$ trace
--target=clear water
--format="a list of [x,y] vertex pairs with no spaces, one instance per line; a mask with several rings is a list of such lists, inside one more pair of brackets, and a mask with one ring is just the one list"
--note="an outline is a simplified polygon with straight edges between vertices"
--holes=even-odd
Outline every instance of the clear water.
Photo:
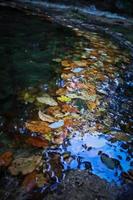
[[[97,94],[100,99],[100,106],[102,110],[105,102],[107,102],[107,107],[106,104],[102,115],[97,116],[95,112],[86,113],[86,106],[83,101],[79,102],[75,100],[71,103],[79,107],[80,113],[85,122],[75,129],[72,127],[68,129],[69,135],[61,145],[53,145],[43,149],[25,147],[18,136],[26,136],[28,133],[25,127],[25,122],[30,119],[37,119],[36,115],[38,111],[38,107],[32,103],[26,103],[19,98],[22,91],[26,90],[38,94],[45,92],[56,98],[55,94],[56,90],[63,87],[69,80],[64,81],[61,77],[62,69],[60,65],[51,60],[59,57],[63,59],[66,57],[72,58],[74,52],[78,49],[77,45],[81,42],[88,48],[86,40],[81,37],[77,37],[76,32],[44,20],[18,12],[14,10],[6,9],[1,8],[0,25],[1,29],[0,34],[0,89],[0,99],[1,107],[0,112],[1,138],[0,149],[1,153],[8,150],[12,150],[14,154],[18,154],[24,151],[38,152],[43,154],[43,159],[46,163],[44,171],[48,173],[55,182],[60,182],[67,170],[86,169],[110,182],[122,183],[122,178],[121,173],[126,172],[133,167],[132,140],[132,113],[131,109],[132,93],[132,71],[130,65],[122,63],[121,65],[115,66],[113,71],[114,77],[110,77],[110,73],[103,68],[100,72],[104,73],[106,80],[102,81],[98,81],[93,78],[92,82],[96,84],[97,90]],[[104,124],[104,128],[101,130],[91,130],[97,123]],[[96,36],[102,44],[105,42],[110,50],[110,42],[105,40],[98,36]],[[105,154],[109,156],[109,161],[103,161],[102,156]],[[70,83],[75,82],[82,78],[74,76]],[[59,157],[58,165],[54,164],[55,156]],[[90,40],[95,37],[96,33],[90,33]],[[12,145],[14,140],[18,142],[17,146]],[[119,49],[120,56],[123,50]],[[121,132],[123,136],[117,137]],[[91,41],[89,45],[91,49]],[[85,128],[87,125],[89,128]]]

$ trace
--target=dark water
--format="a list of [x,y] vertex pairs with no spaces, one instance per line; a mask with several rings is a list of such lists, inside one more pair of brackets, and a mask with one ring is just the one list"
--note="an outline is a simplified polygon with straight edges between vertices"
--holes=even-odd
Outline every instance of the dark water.
[[[12,142],[17,135],[26,135],[27,131],[23,124],[29,119],[36,119],[36,115],[38,108],[32,103],[24,103],[20,97],[21,91],[31,91],[36,94],[46,92],[55,98],[55,91],[59,88],[64,86],[64,81],[61,77],[61,67],[56,63],[51,60],[59,57],[63,59],[74,51],[75,47],[81,40],[87,46],[85,41],[70,30],[32,16],[27,16],[14,10],[0,8],[0,68],[0,103],[1,107],[0,111],[1,135],[1,153],[9,149],[18,154],[25,151],[42,153],[42,150],[31,148],[25,148],[20,141],[17,147],[13,148]],[[99,97],[101,102],[99,106],[103,109],[104,102],[107,102],[102,115],[96,117],[94,111],[92,119],[89,119],[92,113],[85,113],[86,108],[82,102],[74,104],[79,105],[83,108],[83,116],[87,115],[86,120],[88,126],[93,126],[97,121],[104,124],[104,129],[92,131],[81,127],[78,130],[70,129],[69,139],[65,139],[64,143],[60,145],[49,147],[43,151],[43,158],[46,163],[43,171],[50,174],[54,181],[59,182],[63,177],[66,171],[72,169],[86,169],[103,178],[110,182],[122,183],[121,173],[126,172],[133,167],[132,140],[132,80],[132,70],[130,65],[125,66],[121,65],[115,66],[115,74],[113,79],[105,72],[103,73],[107,76],[105,81],[98,81],[92,80],[96,85]],[[54,157],[59,157],[60,162],[57,167],[54,163]],[[90,36],[94,38],[95,34]]]

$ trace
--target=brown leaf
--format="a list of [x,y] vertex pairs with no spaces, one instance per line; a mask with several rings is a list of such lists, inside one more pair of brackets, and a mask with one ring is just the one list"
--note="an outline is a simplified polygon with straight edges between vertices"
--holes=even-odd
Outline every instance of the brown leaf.
[[58,106],[54,106],[56,107],[49,107],[46,112],[47,112],[47,114],[54,116],[56,118],[60,118],[61,117],[62,118],[63,117],[63,113],[61,112],[61,108]]
[[48,184],[49,181],[45,174],[41,173],[36,173],[38,172],[34,171],[33,172],[29,174],[26,176],[25,177],[22,184],[22,188],[23,186],[26,190],[28,192],[32,191],[35,187],[41,187],[45,184]]
[[68,104],[63,104],[62,107],[62,112],[66,113],[67,112],[74,113],[78,113],[79,112],[78,109]]
[[49,144],[48,140],[39,138],[40,137],[29,137],[26,141],[26,143],[31,145],[35,147],[44,148],[42,147],[47,147]]
[[25,177],[23,182],[22,185],[26,190],[28,192],[32,191],[37,185],[36,180],[36,173],[34,170],[33,172],[29,174],[26,176]]
[[88,66],[88,64],[86,60],[82,60],[78,61],[74,61],[74,64],[79,67],[84,67]]
[[13,161],[10,167],[8,168],[11,174],[13,175],[17,175],[21,173],[23,175],[25,175],[30,173],[34,171],[41,163],[41,161],[42,157],[38,155],[31,155],[33,156],[25,157],[16,157]]
[[64,119],[64,127],[68,128],[66,127],[72,127],[73,124],[73,120],[71,118],[68,118]]
[[2,166],[6,167],[9,166],[13,158],[13,153],[9,151],[6,151],[8,152],[4,152],[1,156],[0,154],[0,168]]
[[62,96],[60,95],[65,95],[66,93],[66,88],[61,88],[57,90],[56,93],[57,95]]
[[46,134],[51,131],[51,128],[50,128],[48,123],[40,121],[29,121],[31,122],[26,122],[26,128],[30,130],[32,132],[36,132],[44,134]]

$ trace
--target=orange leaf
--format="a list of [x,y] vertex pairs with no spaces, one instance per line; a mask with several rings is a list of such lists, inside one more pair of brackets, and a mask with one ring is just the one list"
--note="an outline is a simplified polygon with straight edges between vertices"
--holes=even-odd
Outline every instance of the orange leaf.
[[0,166],[5,166],[5,167],[9,166],[13,158],[13,156],[12,152],[8,151],[4,153],[0,156]]
[[66,104],[65,104],[63,105],[62,106],[62,110],[65,114],[67,112],[74,113],[78,113],[79,112],[78,109],[70,105]]
[[73,120],[71,118],[67,118],[65,119],[64,120],[64,125],[67,129],[67,127],[72,127],[73,123]]
[[29,122],[26,122],[26,128],[30,130],[32,132],[39,132],[40,133],[45,134],[51,131],[51,128],[48,126],[49,124],[45,122],[41,121],[33,121]]
[[49,144],[48,140],[39,138],[37,137],[29,137],[26,141],[26,143],[36,147],[42,148],[43,147],[47,147]]

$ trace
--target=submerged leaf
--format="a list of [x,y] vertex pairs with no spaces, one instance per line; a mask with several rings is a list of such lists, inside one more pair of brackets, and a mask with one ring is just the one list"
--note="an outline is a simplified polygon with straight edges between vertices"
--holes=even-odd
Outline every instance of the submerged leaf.
[[61,88],[57,90],[56,93],[58,95],[65,95],[66,91],[66,88]]
[[93,110],[95,110],[97,106],[97,103],[95,102],[89,101],[87,104],[88,109]]
[[87,94],[89,93],[85,92],[82,91],[81,94],[69,93],[66,95],[71,99],[77,99],[75,98],[85,100],[95,101],[96,99],[96,95],[91,95],[91,96]]
[[60,110],[62,109],[58,106],[53,106],[55,107],[49,107],[46,112],[47,112],[47,114],[54,116],[56,118],[62,118],[64,116],[62,112]]
[[9,166],[13,158],[13,153],[9,151],[6,151],[8,152],[4,152],[1,156],[0,154],[0,168],[2,166],[6,167]]
[[63,106],[62,104],[62,112],[66,113],[67,112],[74,113],[78,113],[79,112],[77,108],[72,106],[68,104],[64,104]]
[[32,191],[35,187],[42,187],[45,185],[43,184],[48,184],[48,178],[46,177],[45,176],[43,173],[38,173],[35,171],[33,171],[33,172],[25,176],[24,180],[22,184],[22,185],[26,190],[28,192]]
[[73,125],[73,119],[71,118],[68,118],[64,119],[64,125],[66,128],[74,126]]
[[52,117],[43,113],[43,112],[39,110],[38,114],[40,119],[43,121],[51,123],[55,121],[56,120]]
[[40,137],[29,137],[26,141],[26,143],[32,145],[32,146],[40,148],[47,147],[49,144],[48,140],[39,138]]
[[12,175],[16,175],[20,174],[20,173],[24,175],[28,174],[32,172],[40,165],[42,157],[38,155],[32,155],[34,156],[26,157],[20,157],[19,159],[19,157],[14,160],[13,161],[10,167],[8,168],[10,172]]
[[38,102],[44,104],[52,106],[57,106],[58,105],[56,101],[51,97],[47,94],[44,95],[40,97],[38,97],[36,98]]
[[63,60],[62,62],[61,60],[61,64],[63,67],[67,67],[71,66],[71,62],[68,60]]
[[86,60],[83,60],[79,61],[74,61],[74,64],[77,66],[82,67],[86,67],[88,64]]
[[63,95],[62,96],[57,98],[59,101],[64,102],[70,102],[71,100],[71,98]]
[[48,123],[40,121],[29,121],[31,122],[26,122],[26,128],[33,132],[37,132],[40,133],[45,134],[51,131],[51,130],[48,125],[50,125]]
[[62,79],[66,80],[70,79],[75,75],[73,73],[65,74],[67,73],[62,73],[61,76]]
[[22,182],[22,187],[24,187],[28,193],[29,192],[33,190],[31,189],[33,189],[37,186],[36,179],[36,173],[34,170],[33,172],[27,175],[24,179],[23,184]]

